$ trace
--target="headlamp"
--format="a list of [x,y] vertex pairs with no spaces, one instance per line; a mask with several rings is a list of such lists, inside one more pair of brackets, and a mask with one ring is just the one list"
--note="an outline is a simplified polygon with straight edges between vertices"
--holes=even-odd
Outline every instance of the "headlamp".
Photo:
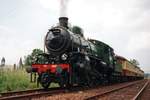
[[62,53],[61,59],[65,61],[66,59],[67,61],[68,55],[64,53],[63,55]]

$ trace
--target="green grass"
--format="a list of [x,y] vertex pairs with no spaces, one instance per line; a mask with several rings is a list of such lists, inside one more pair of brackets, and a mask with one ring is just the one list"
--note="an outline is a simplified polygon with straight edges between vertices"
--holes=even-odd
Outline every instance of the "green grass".
[[[38,88],[37,85],[37,83],[31,83],[30,80],[30,74],[28,74],[25,70],[25,69],[12,70],[6,69],[8,70],[4,69],[6,70],[0,68],[0,92],[16,91],[31,89],[33,89]],[[51,83],[50,87],[58,87],[59,85],[55,83]],[[43,87],[39,86],[39,88],[41,88]]]
[[24,70],[20,70],[22,69],[18,70],[12,70],[14,71],[9,70],[6,70],[0,69],[0,92],[16,91],[30,89],[37,88],[36,83],[30,83],[30,74],[29,74]]

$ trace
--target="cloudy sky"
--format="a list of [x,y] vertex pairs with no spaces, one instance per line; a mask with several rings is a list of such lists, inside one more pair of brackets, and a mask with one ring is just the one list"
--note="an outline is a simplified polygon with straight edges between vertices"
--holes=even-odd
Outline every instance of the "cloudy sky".
[[[67,13],[68,18],[69,16],[69,21],[72,25],[76,25],[80,26],[84,29],[84,33],[87,38],[92,38],[97,39],[106,43],[113,47],[116,53],[116,54],[124,56],[128,59],[132,59],[134,58],[138,60],[142,69],[147,72],[150,72],[150,24],[150,0],[68,0]],[[19,58],[30,53],[35,48],[39,48],[43,49],[43,40],[44,36],[49,28],[57,22],[60,15],[60,0],[0,0],[0,60],[4,55],[7,64],[11,64],[18,63]]]

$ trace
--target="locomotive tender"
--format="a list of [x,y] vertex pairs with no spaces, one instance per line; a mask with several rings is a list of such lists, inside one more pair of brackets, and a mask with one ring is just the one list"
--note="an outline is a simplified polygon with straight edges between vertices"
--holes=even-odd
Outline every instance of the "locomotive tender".
[[[45,37],[45,44],[44,42],[47,52],[41,55],[46,59],[44,63],[38,64],[40,63],[33,63],[31,69],[32,67],[31,73],[38,73],[38,75],[37,82],[41,84],[43,88],[48,88],[51,83],[53,82],[58,83],[62,87],[66,87],[75,85],[93,86],[98,85],[103,83],[103,84],[128,80],[128,77],[130,78],[130,76],[126,77],[126,74],[122,74],[123,67],[122,66],[119,62],[114,53],[114,50],[108,45],[102,42],[97,40],[91,39],[86,40],[81,29],[77,27],[73,27],[73,28],[68,27],[68,18],[66,17],[60,17],[59,20],[59,25],[56,26],[51,28],[47,33]],[[136,80],[137,79],[137,77],[143,78],[138,73],[136,73],[140,76],[136,76]],[[131,80],[134,78],[129,79]]]

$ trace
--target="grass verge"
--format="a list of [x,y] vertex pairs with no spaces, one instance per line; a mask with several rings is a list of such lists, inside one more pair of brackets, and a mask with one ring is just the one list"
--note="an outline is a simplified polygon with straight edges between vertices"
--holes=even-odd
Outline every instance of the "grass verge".
[[20,70],[8,70],[0,69],[0,92],[16,91],[30,89],[37,88],[36,85],[36,83],[30,83],[30,75],[24,70],[18,69]]

